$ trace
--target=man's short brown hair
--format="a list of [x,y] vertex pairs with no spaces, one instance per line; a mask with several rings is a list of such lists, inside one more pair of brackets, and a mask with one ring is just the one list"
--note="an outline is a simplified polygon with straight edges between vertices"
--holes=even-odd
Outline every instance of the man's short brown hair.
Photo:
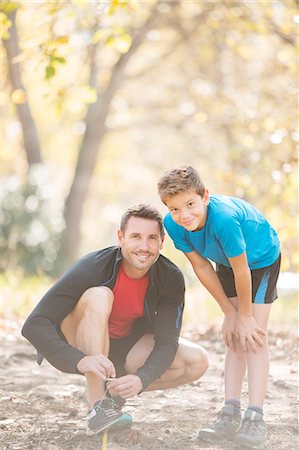
[[203,197],[205,191],[205,187],[197,171],[193,167],[189,166],[181,166],[176,168],[166,171],[160,178],[158,182],[158,191],[162,201],[165,203],[165,200],[169,197],[171,197],[180,193],[194,189],[196,193]]
[[162,238],[165,234],[162,216],[157,209],[147,204],[139,204],[130,207],[126,210],[121,219],[120,230],[124,233],[129,219],[132,217],[142,218],[155,221],[158,223],[161,237]]

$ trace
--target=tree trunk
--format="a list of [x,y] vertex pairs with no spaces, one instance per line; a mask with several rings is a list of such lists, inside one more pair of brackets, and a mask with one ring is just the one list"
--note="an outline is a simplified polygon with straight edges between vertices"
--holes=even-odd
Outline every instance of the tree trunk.
[[[27,99],[25,97],[25,102],[21,104],[16,104],[16,111],[21,124],[24,143],[24,148],[29,166],[42,162],[40,147],[39,141],[35,125]],[[21,76],[20,65],[18,62],[14,63],[14,60],[20,53],[18,41],[18,36],[16,26],[16,10],[9,15],[12,25],[10,29],[10,38],[2,41],[7,53],[8,69],[10,81],[13,90],[19,89],[23,91],[26,96],[26,91],[22,82]]]
[[[106,132],[105,120],[108,114],[112,98],[119,87],[124,77],[124,72],[128,62],[141,44],[155,16],[152,15],[139,33],[133,40],[132,44],[128,52],[121,56],[114,68],[111,77],[110,82],[105,92],[101,93],[98,92],[97,102],[89,106],[86,118],[86,129],[79,152],[74,178],[68,197],[65,204],[65,213],[66,229],[64,234],[60,256],[62,267],[75,259],[77,255],[80,238],[80,227],[84,204],[87,196],[90,183],[98,155],[100,144]],[[93,50],[93,56],[91,64],[90,83],[92,87],[96,88],[97,76],[97,67],[95,61],[96,45]]]

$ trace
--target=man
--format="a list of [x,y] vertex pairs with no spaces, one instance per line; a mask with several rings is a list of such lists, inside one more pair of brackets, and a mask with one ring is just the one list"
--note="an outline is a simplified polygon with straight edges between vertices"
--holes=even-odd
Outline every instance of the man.
[[78,260],[44,296],[25,322],[22,333],[53,366],[64,372],[82,374],[86,377],[89,408],[88,429],[93,432],[99,432],[111,426],[116,426],[129,419],[121,411],[121,402],[145,390],[170,388],[199,379],[207,369],[208,363],[205,349],[179,337],[184,303],[184,279],[179,269],[165,257],[159,254],[163,244],[164,236],[163,220],[158,211],[148,205],[140,204],[127,210],[123,215],[118,233],[118,247],[111,247],[91,253]]

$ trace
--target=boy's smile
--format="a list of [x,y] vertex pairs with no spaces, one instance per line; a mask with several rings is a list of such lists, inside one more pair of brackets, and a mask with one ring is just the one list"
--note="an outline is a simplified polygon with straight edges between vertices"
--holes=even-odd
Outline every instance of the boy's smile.
[[167,198],[166,200],[166,204],[169,210],[173,220],[179,225],[183,227],[189,231],[197,231],[203,228],[206,222],[207,212],[207,207],[209,203],[209,194],[206,189],[202,198],[195,190],[190,190],[175,195]]

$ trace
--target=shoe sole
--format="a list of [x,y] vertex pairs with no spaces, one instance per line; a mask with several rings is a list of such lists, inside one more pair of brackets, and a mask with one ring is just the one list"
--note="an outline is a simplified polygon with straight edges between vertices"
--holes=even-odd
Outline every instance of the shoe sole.
[[95,429],[92,430],[91,428],[87,427],[86,434],[88,435],[92,435],[97,434],[108,429],[119,420],[119,417],[115,419],[107,424],[107,423],[103,426],[99,428]]
[[211,443],[216,443],[232,441],[235,435],[238,431],[230,435],[228,435],[224,437],[217,437],[217,436],[207,432],[201,431],[198,436],[198,440]]
[[266,448],[266,444],[262,444],[258,446],[250,446],[249,444],[245,444],[236,442],[233,441],[235,445],[239,446],[242,450],[261,450],[265,448]]

